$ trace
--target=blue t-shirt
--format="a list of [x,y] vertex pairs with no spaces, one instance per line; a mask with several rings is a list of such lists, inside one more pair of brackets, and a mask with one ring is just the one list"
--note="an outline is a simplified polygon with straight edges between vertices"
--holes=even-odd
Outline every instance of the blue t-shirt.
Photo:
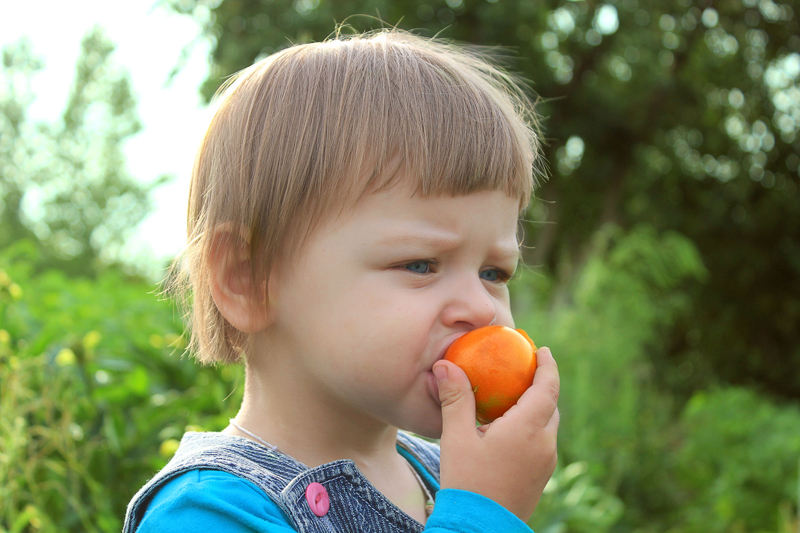
[[[167,482],[155,495],[150,503],[136,533],[208,532],[243,533],[295,533],[290,521],[277,505],[253,483],[229,473],[215,470],[191,470]],[[530,533],[530,529],[517,517],[494,501],[475,493],[453,489],[442,489],[437,492],[435,507],[426,524],[425,530],[432,533],[487,533],[491,532]]]

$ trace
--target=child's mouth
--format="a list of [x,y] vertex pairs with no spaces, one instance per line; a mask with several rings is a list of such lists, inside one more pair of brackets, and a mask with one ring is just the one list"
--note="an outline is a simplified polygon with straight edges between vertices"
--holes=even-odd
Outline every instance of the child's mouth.
[[[426,372],[426,377],[428,392],[438,405],[442,405],[439,396],[439,390],[438,383],[432,372],[432,368]],[[467,331],[461,331],[451,335],[447,338],[446,338],[434,363],[444,358],[444,355],[451,344],[458,338],[465,334]]]

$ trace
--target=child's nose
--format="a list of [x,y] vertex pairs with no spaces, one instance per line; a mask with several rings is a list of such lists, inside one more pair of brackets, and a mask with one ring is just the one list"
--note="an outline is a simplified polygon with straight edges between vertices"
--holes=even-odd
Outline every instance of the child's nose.
[[494,300],[480,281],[463,283],[453,287],[452,297],[442,311],[442,319],[446,326],[450,326],[460,323],[466,323],[475,328],[493,324],[497,316],[497,308]]

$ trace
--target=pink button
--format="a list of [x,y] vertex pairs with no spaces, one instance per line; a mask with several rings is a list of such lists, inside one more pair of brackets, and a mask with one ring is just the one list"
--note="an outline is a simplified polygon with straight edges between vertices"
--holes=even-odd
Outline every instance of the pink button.
[[330,502],[328,492],[322,484],[314,482],[308,485],[305,495],[310,508],[315,515],[319,517],[326,515],[330,507]]

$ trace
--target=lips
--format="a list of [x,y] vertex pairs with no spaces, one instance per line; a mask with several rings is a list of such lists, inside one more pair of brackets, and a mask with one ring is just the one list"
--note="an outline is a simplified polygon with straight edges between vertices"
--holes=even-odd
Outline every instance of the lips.
[[[456,340],[464,335],[470,331],[461,331],[445,337],[443,345],[434,363],[444,358],[445,354],[449,348]],[[432,363],[431,367],[434,365]]]

